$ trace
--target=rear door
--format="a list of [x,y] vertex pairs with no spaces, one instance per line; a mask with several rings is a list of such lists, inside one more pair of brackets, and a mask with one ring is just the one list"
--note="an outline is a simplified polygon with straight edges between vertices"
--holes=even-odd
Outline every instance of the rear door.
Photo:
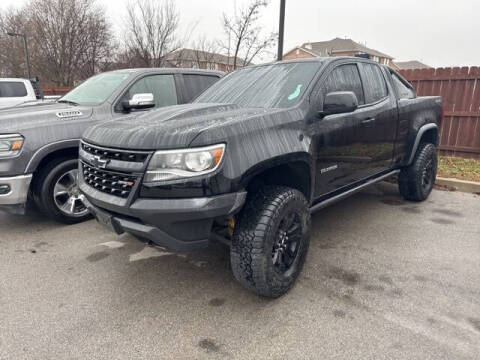
[[406,150],[407,139],[410,126],[410,122],[417,107],[410,106],[416,102],[416,94],[411,85],[392,70],[389,70],[387,77],[390,76],[392,86],[396,94],[397,102],[398,121],[396,141],[394,153],[394,162],[397,163],[401,162],[405,156]]
[[181,75],[178,83],[180,84],[179,89],[180,97],[182,103],[188,103],[195,99],[200,94],[214,83],[220,79],[220,77],[215,75],[196,73],[187,73]]
[[379,65],[368,62],[360,62],[359,67],[365,95],[365,104],[360,107],[361,114],[358,132],[359,139],[362,149],[362,157],[365,165],[360,174],[360,178],[366,178],[383,171],[391,167],[396,136],[398,115],[395,97],[392,89],[386,81],[386,74]]

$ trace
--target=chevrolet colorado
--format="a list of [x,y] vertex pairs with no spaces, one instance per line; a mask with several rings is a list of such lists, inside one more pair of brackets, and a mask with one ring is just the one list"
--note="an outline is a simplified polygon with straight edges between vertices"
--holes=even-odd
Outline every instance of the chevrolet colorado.
[[90,216],[83,202],[83,197],[79,192],[76,182],[78,169],[78,148],[80,139],[84,130],[93,124],[114,118],[124,118],[132,124],[136,121],[131,117],[146,110],[174,104],[182,104],[190,101],[222,76],[221,72],[186,69],[126,69],[99,74],[90,78],[75,88],[56,102],[20,105],[14,108],[0,110],[0,210],[23,214],[28,197],[33,200],[40,210],[60,221],[68,223],[81,222]]
[[214,239],[229,244],[233,274],[244,286],[261,295],[272,297],[281,296],[291,287],[303,266],[309,245],[311,213],[378,181],[397,175],[401,194],[408,200],[421,201],[427,198],[434,184],[437,167],[438,124],[442,115],[441,99],[437,97],[417,97],[411,86],[393,70],[366,59],[334,57],[281,62],[244,68],[226,76],[204,92],[191,104],[167,107],[139,116],[135,122],[119,120],[98,124],[85,131],[80,147],[79,188],[86,198],[86,205],[98,220],[119,234],[128,232],[174,251],[184,251],[202,248]]

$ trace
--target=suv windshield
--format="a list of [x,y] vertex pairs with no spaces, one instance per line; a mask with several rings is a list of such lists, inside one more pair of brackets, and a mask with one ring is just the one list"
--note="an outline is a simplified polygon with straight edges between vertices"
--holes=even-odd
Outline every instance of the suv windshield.
[[122,82],[128,78],[130,74],[121,72],[114,72],[112,73],[106,73],[91,77],[81,84],[73,89],[60,99],[57,101],[81,105],[92,106],[99,105],[106,101]]
[[280,108],[290,107],[297,103],[320,67],[321,62],[317,61],[313,62],[300,62],[273,64],[269,65],[250,67],[238,70],[220,80],[209,88],[197,98],[194,102],[199,103],[233,103],[245,107]]

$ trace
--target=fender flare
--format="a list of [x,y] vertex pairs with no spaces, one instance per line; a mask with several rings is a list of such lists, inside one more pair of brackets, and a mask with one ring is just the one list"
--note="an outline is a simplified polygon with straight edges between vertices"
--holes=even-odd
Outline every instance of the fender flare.
[[438,128],[437,124],[433,123],[429,123],[420,127],[417,133],[410,155],[409,159],[407,163],[407,166],[411,164],[413,161],[417,150],[423,135],[426,131],[433,129],[437,130],[437,135],[438,133]]
[[[312,160],[308,153],[304,152],[296,152],[291,154],[283,154],[256,164],[255,164],[245,171],[239,180],[238,185],[243,189],[256,177],[262,173],[269,171],[277,167],[288,165],[294,162],[303,164],[309,170],[310,184],[308,184],[310,191],[310,197],[312,199],[315,184],[314,181],[315,178],[314,173],[314,165]],[[306,200],[311,201],[311,199]]]
[[27,165],[24,173],[30,173],[34,172],[44,157],[55,151],[65,149],[78,148],[81,139],[70,139],[68,140],[63,140],[47,144],[38,149],[32,156]]

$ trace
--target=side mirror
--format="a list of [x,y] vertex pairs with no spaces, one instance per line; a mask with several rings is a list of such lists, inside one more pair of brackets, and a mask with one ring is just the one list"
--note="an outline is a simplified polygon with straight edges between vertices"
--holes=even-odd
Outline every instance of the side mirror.
[[150,108],[155,106],[154,95],[151,93],[140,93],[138,94],[134,94],[130,100],[123,101],[122,104],[123,108],[128,111],[134,109],[145,109]]
[[327,115],[345,113],[354,112],[358,107],[358,100],[354,92],[348,91],[329,92],[325,97],[323,107],[323,111],[318,111],[318,117],[322,118]]

